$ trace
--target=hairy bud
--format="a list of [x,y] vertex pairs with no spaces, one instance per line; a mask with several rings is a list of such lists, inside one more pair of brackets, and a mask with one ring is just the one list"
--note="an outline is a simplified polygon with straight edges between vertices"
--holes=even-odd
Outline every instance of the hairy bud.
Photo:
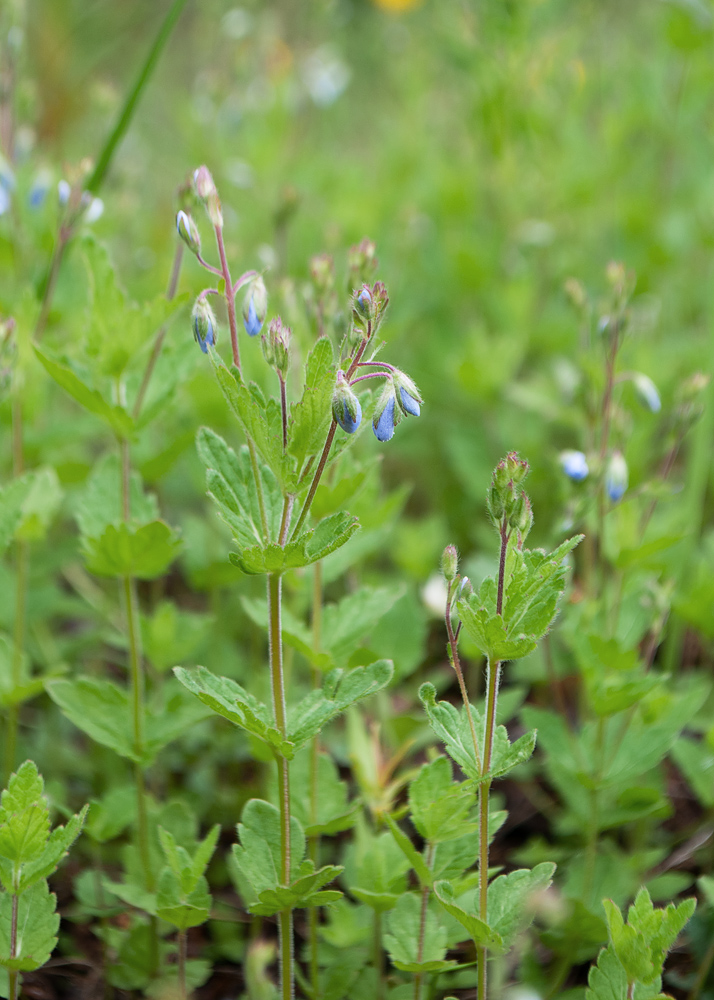
[[267,291],[262,276],[257,275],[247,287],[243,302],[242,313],[245,329],[249,336],[253,337],[259,333],[267,312]]
[[333,418],[346,433],[351,434],[357,430],[361,422],[362,415],[361,406],[358,398],[349,384],[343,371],[338,370],[332,400],[332,410]]
[[458,570],[458,553],[456,547],[452,544],[446,546],[442,554],[441,563],[441,568],[443,576],[447,583],[451,583],[456,577]]
[[193,254],[199,255],[201,246],[200,235],[196,224],[190,215],[185,210],[181,210],[177,213],[176,220],[176,227],[179,236]]
[[208,354],[208,347],[217,345],[217,325],[214,313],[205,298],[199,297],[193,307],[192,318],[194,337],[203,352]]
[[266,362],[278,372],[282,379],[286,378],[289,366],[289,346],[292,333],[290,327],[284,325],[280,317],[276,317],[269,324],[267,335],[263,335],[261,339],[263,352]]

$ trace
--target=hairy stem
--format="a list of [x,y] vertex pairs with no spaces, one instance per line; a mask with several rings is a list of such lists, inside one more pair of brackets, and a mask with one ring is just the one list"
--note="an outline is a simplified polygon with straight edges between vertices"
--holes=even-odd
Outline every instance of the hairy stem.
[[[426,930],[426,925],[430,887],[426,885],[422,887],[419,932],[417,950],[417,962],[421,963],[423,960]],[[422,973],[417,973],[414,978],[414,1000],[421,1000],[421,990],[423,977]],[[433,862],[435,845],[430,841],[426,847],[425,862],[428,868],[431,869]]]
[[[337,427],[336,423],[333,418],[319,462],[297,522],[291,538],[296,538],[306,519],[325,468]],[[359,363],[368,343],[372,332],[370,327],[367,338],[362,340],[350,365],[346,374],[347,382],[351,378]]]
[[373,962],[376,974],[376,1000],[384,1000],[385,994],[385,960],[384,951],[382,945],[382,919],[380,911],[375,910],[373,921]]
[[[283,671],[281,621],[281,575],[268,573],[269,650],[274,714],[276,726],[284,739],[287,739],[287,715]],[[276,755],[278,774],[278,783],[281,843],[281,883],[289,886],[291,873],[290,842],[290,793],[288,760],[281,755]],[[292,1000],[294,993],[292,910],[286,909],[279,913],[281,1000]]]
[[[10,947],[9,958],[17,958],[18,913],[18,908],[19,898],[18,894],[12,893],[11,912]],[[9,1000],[15,1000],[19,997],[18,984],[18,979],[19,973],[15,970],[9,970]]]
[[[15,558],[16,578],[16,599],[11,667],[11,682],[13,690],[19,688],[22,680],[22,669],[25,639],[27,611],[27,584],[29,565],[29,542],[25,539],[21,539],[16,542]],[[15,765],[19,718],[19,703],[14,703],[9,706],[5,758],[5,787]]]
[[241,371],[235,303],[235,295],[225,249],[222,226],[215,226],[215,233],[225,286],[225,298],[230,332],[233,361],[239,372]]
[[481,756],[470,703],[458,651],[458,635],[454,633],[451,618],[452,584],[448,589],[445,613],[445,620],[448,639],[447,649],[451,663],[457,676],[461,694],[470,727],[477,767],[482,771]]
[[281,373],[279,373],[281,407],[282,429],[282,435],[283,451],[287,450],[287,425],[288,419],[286,389],[286,383]]

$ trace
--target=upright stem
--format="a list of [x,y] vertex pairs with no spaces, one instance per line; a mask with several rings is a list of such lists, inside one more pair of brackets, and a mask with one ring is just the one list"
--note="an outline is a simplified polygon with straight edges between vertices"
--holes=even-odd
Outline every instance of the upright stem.
[[[19,898],[17,894],[12,893],[11,914],[10,947],[10,958],[15,958],[17,954],[18,911],[18,904]],[[17,1000],[19,995],[18,988],[18,970],[9,970],[9,1000]]]
[[[426,925],[430,887],[426,885],[422,887],[422,891],[419,931],[417,950],[417,962],[421,963],[423,958],[426,930]],[[416,973],[414,980],[414,1000],[421,1000],[422,973]],[[431,869],[433,863],[434,851],[434,844],[429,841],[426,851],[425,862],[428,868]]]
[[[480,782],[478,795],[479,815],[479,918],[487,923],[488,915],[489,817],[489,799],[491,784],[491,778]],[[497,661],[492,664],[488,659],[487,671],[486,716],[483,753],[482,776],[486,776],[490,771],[496,718],[497,698],[501,664]],[[508,526],[505,518],[503,518],[500,531],[500,550],[497,592],[497,614],[502,617],[505,585],[505,572],[507,549],[509,538]],[[487,950],[482,947],[477,949],[478,961],[478,1000],[487,1000]]]
[[281,405],[282,427],[282,435],[283,451],[287,450],[287,408],[286,383],[284,378],[280,372],[279,375],[280,391]]
[[179,991],[180,1000],[187,1000],[186,966],[187,956],[187,934],[186,930],[179,930],[178,935],[178,969]]
[[[281,575],[268,573],[269,649],[274,713],[276,726],[284,739],[287,739],[287,716],[282,659],[281,612]],[[290,854],[290,793],[288,760],[281,755],[277,755],[281,845],[281,883],[289,886],[291,873]],[[288,908],[279,913],[281,1000],[292,1000],[294,995],[292,910]]]
[[382,945],[382,921],[380,911],[375,910],[373,924],[373,962],[376,974],[376,1000],[384,1000],[385,992],[385,962],[384,953]]
[[215,226],[215,232],[222,272],[225,283],[225,298],[230,332],[233,360],[236,367],[241,370],[235,302],[235,295],[225,250],[222,226]]
[[[16,570],[16,600],[11,668],[11,682],[14,690],[20,687],[22,676],[22,666],[25,640],[27,593],[27,583],[29,563],[29,542],[25,539],[21,539],[16,542],[15,560]],[[5,757],[5,784],[6,786],[15,764],[19,719],[19,703],[12,703],[8,711],[8,724]]]
[[[325,467],[338,425],[333,418],[324,447],[307,496],[292,535],[293,539],[297,537],[307,517]],[[362,340],[350,365],[345,375],[348,382],[359,364],[368,343],[371,332],[371,327],[367,338]]]
[[[318,931],[319,925],[319,907],[310,907],[309,912],[309,931],[310,977],[314,1000],[318,1000],[319,993]],[[314,563],[312,623],[313,651],[319,653],[321,645],[322,607],[322,561]],[[318,812],[319,744],[319,734],[312,739],[311,750],[310,791],[310,816],[312,825],[316,825]],[[318,834],[309,838],[309,855],[317,870],[319,863],[320,839]],[[313,687],[318,687],[320,683],[320,672],[314,666],[312,671]]]
[[619,345],[619,319],[606,357],[606,380],[602,403],[601,416],[601,428],[599,458],[599,475],[597,511],[598,522],[597,531],[597,554],[602,568],[602,554],[606,508],[605,465],[609,444],[612,407],[612,398],[615,381],[615,363]]
[[448,645],[449,657],[457,677],[471,732],[477,766],[482,771],[481,756],[469,699],[459,655],[457,637],[453,629],[451,618],[452,585],[448,589],[445,616],[445,620],[448,639]]

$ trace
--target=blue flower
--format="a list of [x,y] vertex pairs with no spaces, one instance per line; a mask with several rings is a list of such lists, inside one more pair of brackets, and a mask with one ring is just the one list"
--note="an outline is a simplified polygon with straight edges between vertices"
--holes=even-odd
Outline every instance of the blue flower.
[[395,408],[396,398],[392,391],[380,413],[379,406],[375,413],[373,420],[373,428],[376,438],[381,442],[389,441],[393,437],[395,425]]
[[397,401],[400,411],[406,416],[419,416],[422,399],[418,389],[412,379],[402,371],[395,369],[393,372],[393,380],[397,396]]
[[351,413],[346,399],[342,401],[342,412],[337,418],[337,422],[346,433],[351,434],[357,430],[361,422],[362,416],[361,405],[355,397],[355,405]]
[[653,413],[658,413],[661,409],[661,400],[656,385],[648,376],[643,373],[636,373],[633,377],[633,383],[638,396],[641,403]]
[[565,450],[560,455],[560,460],[561,466],[565,474],[571,479],[577,482],[584,480],[589,475],[589,469],[586,457],[582,451],[572,450]]
[[617,451],[613,453],[607,466],[605,484],[607,494],[612,503],[616,503],[620,500],[626,491],[628,486],[628,468],[625,459],[621,452]]
[[244,326],[249,336],[254,337],[259,333],[262,325],[258,318],[253,299],[252,296],[249,301],[247,318],[244,315]]
[[346,433],[353,434],[358,428],[361,422],[362,416],[361,406],[358,398],[350,386],[343,371],[339,370],[337,374],[335,387],[332,400],[332,408],[333,418]]

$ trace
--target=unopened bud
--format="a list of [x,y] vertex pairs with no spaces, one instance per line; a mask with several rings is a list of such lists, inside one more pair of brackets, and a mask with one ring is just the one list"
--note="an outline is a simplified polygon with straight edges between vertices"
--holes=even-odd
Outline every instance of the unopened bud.
[[395,427],[400,420],[400,413],[396,405],[395,389],[392,380],[388,379],[377,402],[373,416],[373,430],[376,437],[380,442],[389,441],[393,436]]
[[423,401],[415,384],[406,374],[397,370],[392,375],[396,391],[396,397],[399,407],[404,415],[420,416],[420,406]]
[[217,228],[223,228],[223,218],[221,205],[216,186],[210,172],[204,164],[194,172],[194,186],[197,197],[203,202],[212,224]]
[[640,402],[653,413],[658,413],[661,409],[661,400],[656,385],[648,376],[643,373],[636,373],[632,378],[633,384]]
[[331,289],[334,284],[334,261],[331,255],[323,253],[312,257],[310,261],[310,273],[318,292],[323,293]]
[[617,503],[622,497],[626,491],[628,486],[628,468],[624,457],[620,451],[615,451],[612,455],[607,465],[605,483],[607,495],[613,503]]
[[263,352],[266,362],[272,367],[285,379],[289,368],[289,347],[291,336],[291,328],[283,324],[280,316],[270,321],[267,335],[263,335],[261,339]]
[[196,224],[190,215],[185,211],[181,210],[177,213],[176,220],[176,227],[179,236],[193,254],[199,255],[201,246],[200,235]]
[[503,459],[498,464],[494,470],[493,479],[494,485],[500,489],[506,489],[509,484],[518,485],[524,480],[528,473],[529,467],[527,460],[519,458],[517,452],[511,452]]
[[447,583],[451,583],[456,577],[458,570],[458,553],[456,547],[452,544],[446,546],[442,554],[441,563],[441,568],[443,576]]
[[246,331],[250,337],[256,336],[260,331],[267,312],[267,291],[262,276],[258,275],[251,281],[246,290],[243,303],[242,314]]
[[582,451],[572,450],[566,450],[560,453],[560,463],[563,470],[568,477],[574,481],[579,482],[585,479],[589,473],[589,469],[586,456]]
[[564,284],[564,289],[566,294],[575,308],[582,310],[587,303],[587,295],[581,282],[576,279],[571,277],[566,280]]
[[217,345],[217,326],[215,317],[211,308],[205,298],[199,297],[193,307],[192,317],[194,337],[203,352],[208,354],[208,347]]
[[338,370],[332,400],[332,408],[333,418],[346,433],[351,434],[357,430],[361,422],[362,415],[361,406],[358,398],[349,384],[343,371]]
[[351,247],[348,253],[348,261],[349,275],[352,288],[361,283],[368,283],[378,264],[376,256],[376,244],[365,237],[358,245]]

